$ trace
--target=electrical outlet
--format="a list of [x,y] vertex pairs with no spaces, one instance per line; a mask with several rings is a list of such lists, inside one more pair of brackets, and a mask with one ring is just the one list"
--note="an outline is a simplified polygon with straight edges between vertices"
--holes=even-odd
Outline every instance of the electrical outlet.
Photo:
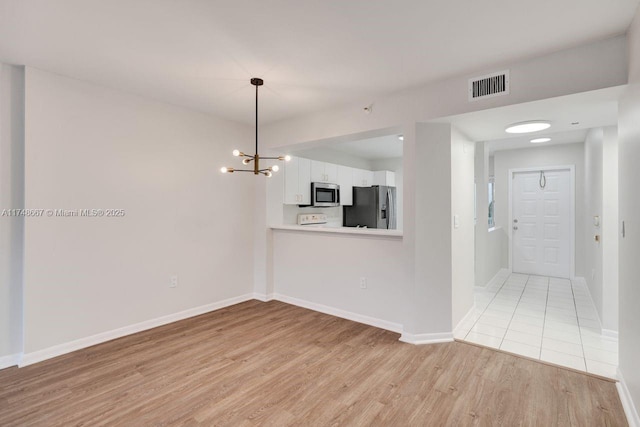
[[169,286],[170,288],[174,288],[178,287],[178,277],[177,275],[173,275],[170,277],[170,281]]
[[361,277],[360,280],[360,288],[362,289],[366,289],[367,287],[367,282],[365,277]]

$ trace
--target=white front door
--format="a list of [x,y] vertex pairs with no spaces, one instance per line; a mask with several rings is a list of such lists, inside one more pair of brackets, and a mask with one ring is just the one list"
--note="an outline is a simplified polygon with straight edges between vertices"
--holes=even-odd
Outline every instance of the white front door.
[[513,174],[512,197],[512,250],[513,272],[567,278],[571,276],[572,227],[574,227],[571,207],[572,199],[572,176],[570,170],[551,170],[531,172],[517,172]]

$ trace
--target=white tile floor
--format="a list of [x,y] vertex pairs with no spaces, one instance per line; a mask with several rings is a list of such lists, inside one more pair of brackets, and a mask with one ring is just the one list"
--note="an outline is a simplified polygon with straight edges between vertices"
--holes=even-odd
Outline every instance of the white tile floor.
[[455,338],[486,346],[611,378],[616,378],[618,359],[618,346],[616,340],[602,336],[597,314],[584,283],[564,279],[504,273],[499,275],[485,288],[479,288],[475,293],[475,306],[473,312],[454,332]]

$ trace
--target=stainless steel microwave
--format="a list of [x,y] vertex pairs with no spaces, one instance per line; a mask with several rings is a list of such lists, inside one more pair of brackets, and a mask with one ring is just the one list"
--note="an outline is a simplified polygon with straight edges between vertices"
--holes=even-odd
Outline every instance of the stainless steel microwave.
[[340,206],[340,186],[336,184],[320,182],[311,182],[311,205],[315,207],[333,207]]

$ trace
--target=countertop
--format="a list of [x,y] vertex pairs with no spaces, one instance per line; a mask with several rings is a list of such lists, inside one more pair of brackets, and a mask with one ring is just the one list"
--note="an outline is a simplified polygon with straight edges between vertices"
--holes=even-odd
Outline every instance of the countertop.
[[368,235],[401,238],[403,234],[402,230],[394,230],[380,229],[364,228],[346,227],[327,225],[273,225],[269,228],[277,230],[283,230],[300,231],[322,233],[350,234],[359,235]]

